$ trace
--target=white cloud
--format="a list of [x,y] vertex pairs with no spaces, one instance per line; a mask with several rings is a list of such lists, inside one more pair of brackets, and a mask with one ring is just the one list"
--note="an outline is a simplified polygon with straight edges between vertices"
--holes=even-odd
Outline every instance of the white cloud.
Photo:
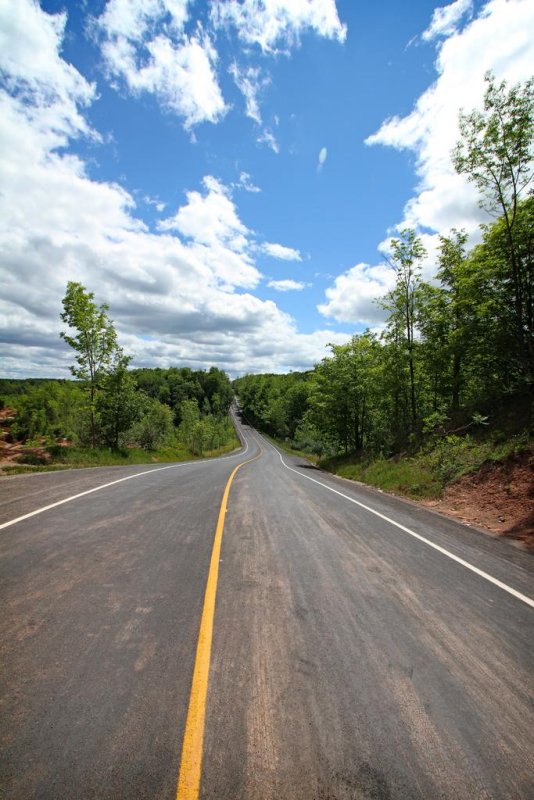
[[[0,71],[9,89],[28,101],[27,105],[20,103],[21,111],[29,117],[33,115],[33,125],[41,124],[41,131],[46,134],[48,145],[52,148],[64,145],[70,137],[80,134],[96,135],[89,127],[78,106],[87,106],[95,97],[95,88],[71,65],[63,61],[59,55],[59,48],[63,38],[66,21],[66,14],[49,15],[42,12],[38,5],[28,0],[21,0],[17,5],[7,2],[0,3]],[[38,116],[34,109],[40,110]]]
[[242,252],[246,249],[248,230],[238,217],[237,210],[228,190],[220,181],[211,176],[207,176],[202,180],[207,193],[203,195],[195,190],[187,193],[188,204],[180,208],[174,217],[164,220],[159,223],[160,230],[177,230],[185,236],[203,244],[223,243],[236,252]]
[[[93,97],[93,87],[59,57],[64,20],[44,13],[31,0],[20,0],[12,6],[5,24],[17,39],[0,51],[0,61],[9,91],[0,88],[0,286],[0,357],[5,375],[66,376],[73,356],[59,336],[61,303],[68,280],[79,281],[96,294],[97,301],[108,303],[123,346],[135,356],[135,365],[160,366],[183,364],[205,368],[213,363],[232,372],[305,369],[325,355],[327,341],[345,341],[347,337],[324,329],[305,336],[299,333],[292,318],[271,301],[264,301],[249,292],[262,277],[254,264],[255,237],[240,218],[228,189],[213,177],[206,177],[202,191],[190,191],[183,206],[167,219],[160,233],[151,233],[135,214],[135,199],[118,184],[91,180],[82,160],[57,145],[68,145],[70,136],[90,131],[80,109]],[[32,74],[29,53],[40,66],[39,74]]]
[[473,6],[473,0],[455,0],[455,2],[445,6],[436,8],[433,13],[432,19],[430,25],[422,34],[422,39],[426,41],[430,41],[440,36],[449,36],[456,31],[459,24],[466,15],[471,15]]
[[259,137],[258,136],[257,143],[264,144],[271,149],[274,153],[279,154],[280,150],[279,145],[272,131],[265,129]]
[[147,205],[155,207],[157,211],[161,213],[165,208],[166,204],[157,198],[153,198],[148,195],[143,196],[143,200]]
[[227,188],[211,175],[204,178],[205,195],[195,191],[187,192],[187,204],[181,207],[174,216],[159,222],[157,227],[162,231],[177,231],[190,240],[190,251],[203,263],[209,265],[217,279],[230,291],[235,287],[253,288],[257,285],[261,276],[254,265],[252,254],[253,247],[252,234],[239,218],[236,207]]
[[[122,79],[131,93],[147,92],[154,95],[166,109],[182,117],[187,130],[204,121],[218,123],[228,111],[217,77],[218,54],[214,45],[218,28],[232,26],[242,41],[258,44],[264,52],[277,53],[279,46],[288,51],[291,46],[299,44],[302,34],[310,30],[321,36],[344,41],[347,28],[340,22],[334,0],[216,0],[211,5],[206,30],[198,22],[193,35],[187,33],[187,24],[191,22],[189,12],[194,0],[108,0],[100,16],[93,21],[93,29],[101,42],[101,51],[113,86],[116,78]],[[262,121],[259,100],[260,91],[271,81],[258,66],[240,67],[235,61],[229,70],[245,99],[246,114],[261,127]],[[279,153],[278,144],[271,130],[266,129],[257,140]]]
[[233,184],[236,188],[241,188],[248,192],[253,193],[260,193],[261,189],[253,183],[252,179],[250,174],[244,171],[242,171],[239,176],[239,179],[237,183]]
[[366,140],[366,144],[379,144],[413,151],[416,156],[416,169],[419,180],[416,194],[407,204],[401,227],[407,224],[426,228],[433,232],[446,233],[452,227],[465,227],[475,238],[479,235],[478,224],[487,218],[478,205],[478,196],[473,186],[453,171],[450,153],[459,136],[458,113],[461,108],[468,110],[482,105],[485,73],[491,69],[499,80],[504,79],[511,83],[529,79],[534,61],[534,39],[531,35],[534,25],[534,5],[527,0],[489,0],[477,17],[459,33],[454,33],[445,40],[438,53],[436,64],[438,79],[418,99],[412,112],[404,118],[394,117],[386,121],[377,132]]
[[98,22],[106,32],[109,38],[118,37],[133,41],[143,36],[151,27],[155,20],[168,20],[168,27],[176,33],[182,33],[188,17],[188,10],[189,0],[109,0]]
[[260,125],[262,124],[262,120],[258,100],[258,95],[261,90],[270,83],[270,78],[261,76],[261,69],[258,67],[249,67],[241,69],[235,61],[230,67],[229,71],[233,78],[239,90],[243,95],[245,99],[246,109],[246,115]]
[[297,281],[290,279],[283,279],[279,280],[270,280],[267,284],[267,286],[281,292],[294,291],[300,291],[310,286],[311,284],[305,282]]
[[269,242],[261,244],[260,249],[266,254],[274,258],[289,261],[302,261],[301,253],[298,250],[275,243],[267,243]]
[[395,274],[393,269],[385,264],[381,264],[373,266],[364,263],[360,263],[335,278],[334,285],[326,289],[327,302],[318,306],[319,312],[325,316],[331,317],[340,322],[347,322],[369,326],[379,324],[385,320],[386,314],[376,301],[393,288],[395,283]]
[[131,91],[137,93],[145,91],[154,94],[165,108],[184,118],[184,125],[187,130],[204,121],[215,123],[223,117],[227,110],[216,76],[217,53],[208,35],[200,31],[191,37],[184,34],[184,26],[187,19],[187,0],[110,0],[95,24],[103,36],[102,53],[111,76],[122,77]]
[[235,26],[239,37],[246,43],[258,45],[263,52],[272,52],[278,49],[287,49],[299,43],[301,35],[308,30],[312,30],[318,35],[343,42],[346,37],[346,26],[341,23],[337,10],[335,0],[241,0],[215,0],[212,6],[211,17],[215,26]]

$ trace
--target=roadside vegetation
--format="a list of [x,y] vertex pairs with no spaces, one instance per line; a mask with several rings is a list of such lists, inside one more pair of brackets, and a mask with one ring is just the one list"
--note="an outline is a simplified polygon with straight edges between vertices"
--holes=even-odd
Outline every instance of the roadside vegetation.
[[1,468],[4,474],[78,467],[122,465],[144,463],[178,461],[219,455],[235,449],[240,443],[228,415],[229,404],[232,398],[230,382],[226,374],[214,368],[207,371],[172,368],[132,370],[133,392],[137,406],[136,414],[129,419],[130,425],[119,431],[117,441],[110,441],[106,424],[100,413],[95,418],[95,445],[93,445],[86,395],[80,381],[58,380],[0,380]]
[[484,110],[460,116],[461,138],[452,154],[454,166],[479,188],[481,204],[495,219],[482,227],[480,243],[469,249],[466,232],[454,229],[439,238],[434,283],[422,280],[422,263],[428,256],[421,238],[408,228],[390,241],[388,261],[396,276],[395,286],[378,303],[388,314],[382,333],[368,331],[354,336],[348,344],[331,346],[331,355],[307,373],[247,375],[234,382],[244,415],[250,422],[293,450],[313,454],[321,467],[338,474],[415,498],[439,497],[445,487],[484,465],[521,457],[533,467],[534,325],[534,197],[530,189],[533,170],[533,82],[510,88],[488,76]]
[[97,466],[180,460],[221,454],[240,445],[228,413],[234,394],[227,374],[214,367],[206,371],[186,368],[152,369],[129,369],[130,357],[119,347],[115,330],[105,305],[97,306],[92,295],[80,283],[70,282],[67,287],[61,318],[68,328],[60,334],[75,352],[75,364],[70,368],[75,380],[0,380],[0,415],[3,433],[1,442],[2,472],[81,466]]

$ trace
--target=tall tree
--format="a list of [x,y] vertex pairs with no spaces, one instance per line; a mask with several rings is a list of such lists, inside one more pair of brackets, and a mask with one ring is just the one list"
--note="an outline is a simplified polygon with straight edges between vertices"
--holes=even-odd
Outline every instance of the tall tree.
[[110,369],[117,346],[117,338],[114,326],[107,314],[109,307],[104,304],[97,306],[94,302],[94,294],[87,291],[81,283],[69,281],[65,297],[62,302],[64,310],[59,317],[76,333],[62,331],[60,335],[76,352],[76,365],[71,367],[71,373],[86,384],[89,397],[89,406],[91,441],[92,447],[96,447],[97,435],[97,416],[96,401],[103,375]]
[[415,336],[418,307],[418,298],[421,282],[421,261],[427,254],[421,240],[412,229],[402,229],[399,238],[391,240],[392,255],[388,261],[396,273],[396,284],[380,304],[390,312],[389,323],[390,337],[396,344],[399,350],[399,356],[406,361],[409,381],[409,388],[411,427],[414,431],[417,423],[417,398],[415,368]]
[[135,381],[128,367],[132,357],[124,355],[122,348],[117,348],[114,355],[113,363],[110,369],[103,378],[102,385],[102,391],[99,395],[96,403],[99,414],[102,433],[104,440],[110,447],[118,448],[120,436],[130,429],[133,424],[139,419],[142,411],[143,395],[137,391]]
[[441,282],[442,291],[441,296],[444,300],[444,305],[442,319],[447,321],[447,342],[446,346],[447,354],[450,360],[451,380],[451,408],[453,412],[458,412],[460,405],[460,394],[463,380],[462,371],[462,363],[466,345],[465,338],[466,327],[465,320],[465,302],[462,292],[460,270],[466,258],[467,233],[463,230],[452,229],[448,237],[440,236],[439,255],[439,269],[437,275]]
[[332,356],[325,359],[315,368],[307,401],[309,409],[305,418],[337,449],[349,453],[372,447],[378,450],[383,441],[378,441],[382,434],[380,422],[381,390],[381,362],[382,348],[375,336],[368,331],[361,335],[355,335],[347,345],[331,345]]
[[525,195],[534,176],[533,161],[534,126],[534,78],[509,88],[506,82],[497,83],[493,75],[488,73],[485,79],[487,84],[483,111],[461,112],[459,119],[461,137],[452,153],[453,163],[457,172],[466,175],[469,181],[475,184],[481,193],[480,205],[490,213],[502,217],[507,249],[507,260],[510,276],[510,287],[513,294],[514,328],[523,371],[531,382],[534,365],[534,346],[532,340],[532,330],[529,326],[529,299],[525,290],[524,262],[521,258],[516,228],[521,197]]

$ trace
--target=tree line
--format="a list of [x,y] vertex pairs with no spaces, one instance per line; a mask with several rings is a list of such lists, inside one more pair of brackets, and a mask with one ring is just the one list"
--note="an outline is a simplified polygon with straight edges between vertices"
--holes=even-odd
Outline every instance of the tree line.
[[479,188],[481,206],[496,217],[493,222],[482,226],[482,242],[468,251],[466,231],[454,229],[439,239],[435,282],[422,280],[421,263],[427,256],[421,239],[413,229],[405,229],[391,241],[389,263],[395,275],[395,287],[378,301],[388,314],[382,334],[367,332],[353,336],[348,344],[331,346],[332,353],[310,372],[285,375],[248,375],[234,382],[244,413],[252,422],[273,435],[293,441],[296,447],[320,453],[369,453],[386,455],[417,448],[429,432],[468,427],[515,399],[532,396],[534,374],[534,198],[529,188],[532,179],[533,109],[533,81],[509,88],[488,75],[483,110],[460,115],[460,139],[451,156],[455,167]]
[[90,413],[89,397],[82,380],[0,380],[0,407],[6,403],[15,407],[16,415],[10,425],[10,436],[16,440],[31,441],[43,436],[51,443],[64,438],[82,447],[102,447],[116,449],[130,445],[152,450],[179,443],[196,455],[225,446],[233,439],[233,428],[227,416],[233,392],[228,376],[216,368],[206,371],[184,368],[129,370],[131,380],[115,375],[98,385],[94,413]]
[[173,367],[167,369],[129,368],[131,359],[118,344],[116,331],[106,304],[96,305],[93,294],[78,282],[69,282],[63,302],[62,320],[69,327],[59,335],[75,350],[75,363],[71,368],[74,380],[54,380],[2,381],[0,385],[3,395],[15,405],[17,414],[10,427],[11,437],[20,440],[31,440],[41,436],[52,440],[66,438],[81,446],[117,448],[136,445],[149,451],[178,442],[194,454],[219,449],[233,440],[234,434],[228,413],[233,396],[233,390],[228,375],[214,366],[207,371]]

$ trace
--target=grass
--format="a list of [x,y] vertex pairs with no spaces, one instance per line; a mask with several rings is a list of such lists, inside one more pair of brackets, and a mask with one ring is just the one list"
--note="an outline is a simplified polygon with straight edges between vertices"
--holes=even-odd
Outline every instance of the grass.
[[215,450],[205,452],[201,455],[195,455],[182,445],[178,444],[149,451],[138,448],[123,448],[116,450],[105,448],[62,447],[56,446],[52,448],[52,460],[47,463],[35,463],[38,459],[32,459],[29,454],[27,458],[28,462],[1,466],[1,474],[8,475],[38,472],[58,471],[63,469],[112,466],[121,466],[188,461],[217,457],[232,451],[240,446],[240,442],[234,432],[233,441]]
[[381,458],[370,462],[360,462],[353,460],[349,457],[338,457],[322,461],[318,464],[321,468],[339,476],[371,485],[380,489],[416,499],[439,497],[443,486],[430,469],[414,459],[405,459],[397,460]]
[[[507,437],[503,434],[495,433],[486,439],[477,440],[467,436],[461,437],[453,436],[447,437],[415,455],[410,457],[378,458],[373,460],[357,458],[353,456],[340,456],[319,460],[315,457],[314,461],[320,468],[345,478],[371,485],[385,491],[415,499],[431,499],[440,497],[444,488],[465,475],[479,470],[483,464],[502,462],[525,451],[534,449],[534,442],[525,434]],[[314,456],[304,453],[299,453],[312,460]],[[286,447],[287,452],[295,452]]]
[[287,441],[275,438],[263,433],[262,434],[262,435],[285,452],[291,455],[304,458],[316,465],[319,463],[319,457],[314,454],[292,448]]

